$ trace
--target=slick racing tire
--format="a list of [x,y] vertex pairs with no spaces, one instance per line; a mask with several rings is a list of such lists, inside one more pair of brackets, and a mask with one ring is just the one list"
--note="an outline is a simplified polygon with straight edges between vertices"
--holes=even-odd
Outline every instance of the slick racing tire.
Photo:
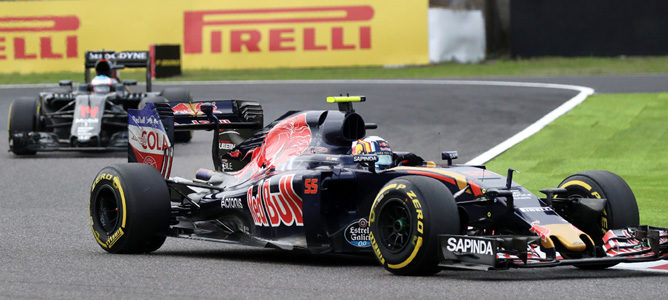
[[[191,93],[187,90],[183,88],[177,87],[167,87],[159,94],[170,102],[189,102],[193,100]],[[193,131],[179,131],[174,133],[174,139],[176,143],[188,143],[192,139],[193,135]]]
[[[603,236],[610,229],[617,229],[639,225],[639,214],[636,199],[630,187],[620,176],[608,171],[593,170],[581,172],[570,176],[563,180],[558,187],[567,189],[566,194],[559,194],[558,197],[564,197],[603,198],[608,200],[604,209],[599,218],[584,220],[569,220],[568,216],[564,217],[570,222],[590,236],[594,242],[597,248],[597,255],[602,256],[604,255],[600,246],[603,244]],[[587,265],[579,265],[578,268],[589,269],[603,269],[616,265],[616,263],[609,264]]]
[[458,210],[453,195],[445,185],[432,178],[417,176],[403,176],[390,181],[381,189],[373,203],[369,217],[370,231],[370,239],[373,251],[379,262],[391,273],[399,275],[431,275],[438,272],[438,254],[439,248],[437,236],[441,234],[460,234],[460,224]]
[[34,155],[36,151],[28,149],[26,144],[27,136],[23,139],[19,138],[13,138],[14,133],[26,133],[36,131],[38,119],[39,99],[18,99],[11,102],[8,117],[8,137],[12,152],[17,155]]
[[147,253],[157,250],[164,243],[169,225],[171,208],[168,188],[160,173],[154,168],[148,165],[137,163],[119,164],[106,167],[98,173],[92,185],[89,206],[90,219],[93,235],[100,247],[109,253]]

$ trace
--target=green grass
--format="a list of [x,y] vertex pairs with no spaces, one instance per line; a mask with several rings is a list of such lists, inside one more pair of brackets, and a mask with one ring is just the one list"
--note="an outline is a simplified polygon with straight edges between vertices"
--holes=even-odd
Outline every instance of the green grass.
[[636,196],[640,211],[641,223],[668,227],[668,123],[668,93],[656,93],[652,94],[608,94],[591,96],[582,104],[547,126],[537,134],[522,142],[488,163],[488,168],[503,175],[509,166],[522,172],[514,177],[515,181],[525,186],[535,193],[542,188],[555,187],[568,175],[581,171],[598,169],[611,171],[618,174],[627,181]]
[[[185,70],[182,76],[165,79],[170,81],[175,80],[197,81],[206,80],[265,80],[288,79],[359,79],[457,77],[514,76],[538,76],[583,75],[629,74],[662,73],[668,73],[668,55],[658,57],[635,57],[597,58],[593,57],[567,58],[555,57],[513,60],[509,59],[493,60],[478,64],[466,64],[448,63],[425,66],[409,66],[393,68],[379,67],[306,68],[300,69],[267,69],[245,70]],[[72,79],[78,82],[83,80],[83,69],[82,72],[68,72],[37,74],[0,74],[0,84],[35,83],[54,83],[62,79]],[[127,70],[122,72],[123,78],[143,81],[144,75],[141,71],[131,71]]]

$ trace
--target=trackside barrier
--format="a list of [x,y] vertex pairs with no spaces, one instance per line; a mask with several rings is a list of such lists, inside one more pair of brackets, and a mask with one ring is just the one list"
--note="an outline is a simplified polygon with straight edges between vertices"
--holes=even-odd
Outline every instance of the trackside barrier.
[[93,49],[148,49],[151,44],[180,44],[183,69],[227,69],[405,64],[428,64],[427,0],[350,0],[328,1],[292,0],[274,1],[196,0],[188,1],[166,0],[147,0],[143,1],[117,0],[113,4],[103,1],[58,1],[0,2],[0,73],[20,72],[80,71],[84,52]]

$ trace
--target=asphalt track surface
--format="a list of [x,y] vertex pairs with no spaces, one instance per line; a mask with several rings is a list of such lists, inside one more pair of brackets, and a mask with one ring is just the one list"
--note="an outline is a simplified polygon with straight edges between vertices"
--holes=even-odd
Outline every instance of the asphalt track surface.
[[[106,165],[125,161],[124,153],[83,154],[79,153],[47,153],[25,158],[5,152],[0,157],[0,189],[3,195],[0,202],[0,298],[90,298],[94,297],[151,298],[397,298],[528,298],[664,298],[668,284],[666,273],[625,270],[584,271],[571,267],[498,271],[443,271],[432,277],[394,277],[379,266],[371,256],[344,256],[318,255],[169,238],[161,249],[149,255],[111,255],[101,250],[92,237],[88,219],[88,199],[90,185],[97,171]],[[436,160],[442,150],[459,150],[461,161],[466,161],[513,135],[573,96],[577,92],[551,89],[445,85],[288,84],[242,84],[217,86],[189,86],[196,98],[244,98],[262,100],[266,123],[288,109],[326,109],[324,96],[343,93],[368,95],[368,102],[355,106],[367,122],[377,122],[380,128],[372,133],[388,138],[395,150],[409,150]],[[210,166],[210,134],[200,131],[189,145],[177,144],[173,175],[190,178],[198,168]],[[559,82],[589,86],[600,92],[641,92],[632,86],[633,78],[586,77],[582,78],[549,78],[525,81]],[[9,104],[15,97],[35,95],[41,89],[22,88],[18,89],[0,89],[0,124],[6,124]],[[644,91],[666,91],[666,76],[646,76],[641,83],[648,86]],[[7,133],[1,130],[1,148],[7,149]],[[624,82],[630,87],[627,91],[615,82]]]

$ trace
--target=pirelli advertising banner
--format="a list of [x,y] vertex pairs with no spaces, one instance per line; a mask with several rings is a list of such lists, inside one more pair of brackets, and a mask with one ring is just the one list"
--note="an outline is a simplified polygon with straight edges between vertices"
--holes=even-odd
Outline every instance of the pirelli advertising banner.
[[151,44],[180,44],[182,53],[182,65],[184,69],[228,69],[406,64],[428,64],[427,0],[341,0],[335,1],[289,0],[276,1],[272,0],[204,0],[184,1],[180,0],[104,1],[54,1],[0,2],[0,73],[21,72],[77,71],[82,69],[83,55],[87,50],[147,50]]

